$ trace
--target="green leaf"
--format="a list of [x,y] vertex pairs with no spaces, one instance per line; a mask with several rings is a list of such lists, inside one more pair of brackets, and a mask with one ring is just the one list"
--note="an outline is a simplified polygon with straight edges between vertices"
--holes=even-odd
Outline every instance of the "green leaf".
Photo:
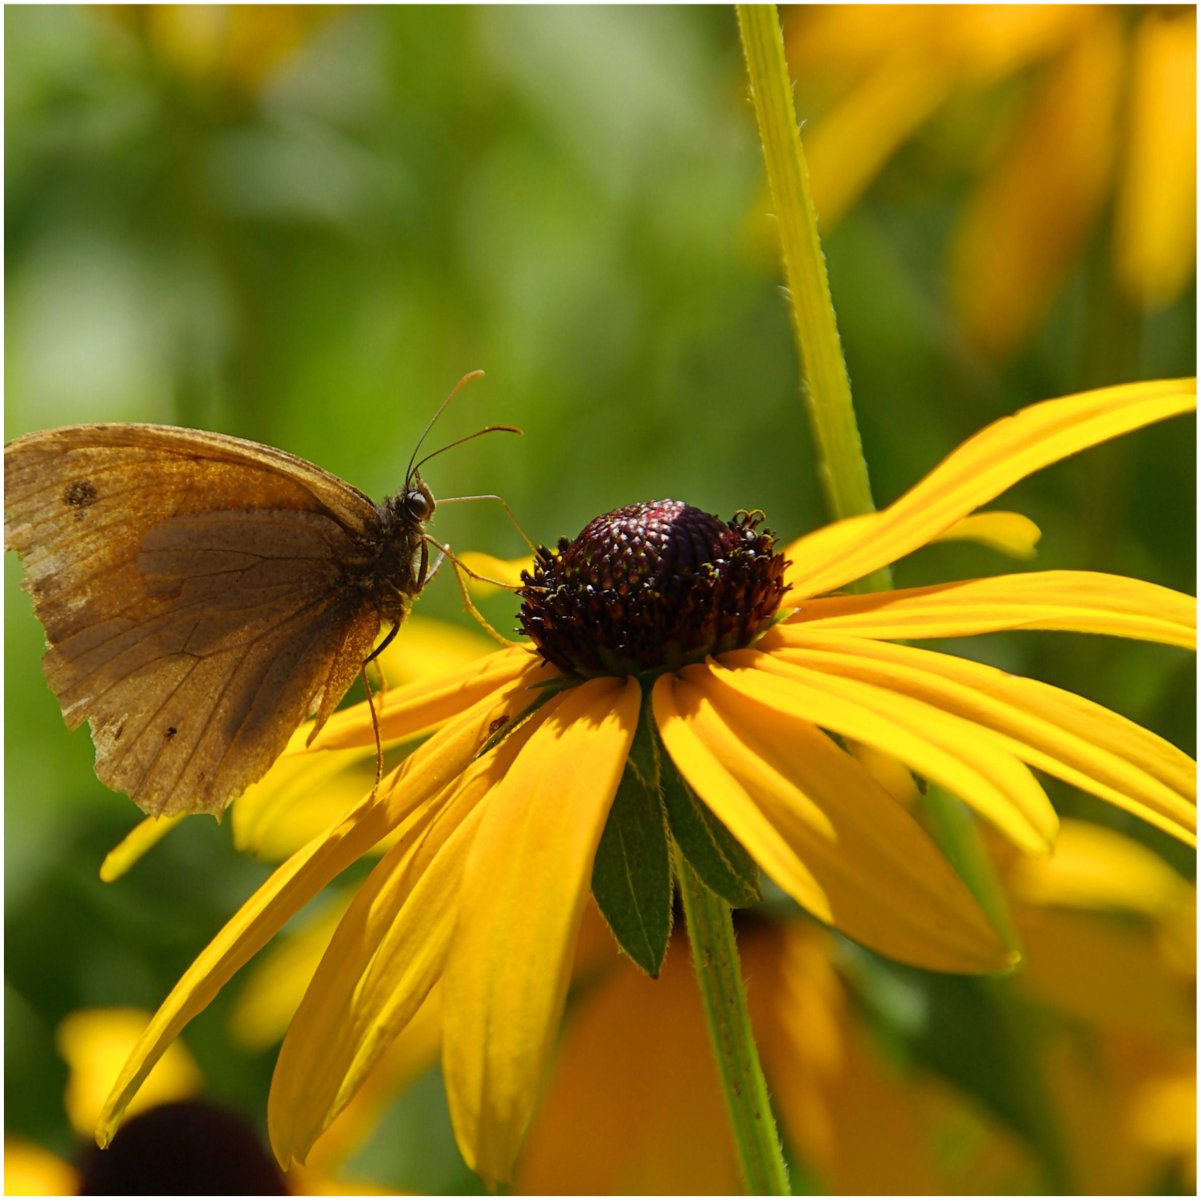
[[660,764],[663,797],[672,836],[695,872],[708,888],[734,907],[747,907],[762,899],[757,864],[717,817],[696,797],[667,755],[662,755]]
[[653,978],[659,976],[671,929],[672,909],[672,882],[666,821],[659,798],[645,785],[639,772],[628,761],[594,859],[592,882],[593,897],[620,946],[641,969]]

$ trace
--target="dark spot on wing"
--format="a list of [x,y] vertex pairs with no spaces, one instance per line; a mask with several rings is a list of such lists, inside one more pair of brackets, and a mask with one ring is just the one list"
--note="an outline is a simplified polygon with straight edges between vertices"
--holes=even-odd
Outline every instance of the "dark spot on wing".
[[65,505],[75,510],[75,518],[81,521],[86,514],[86,510],[97,501],[98,495],[95,485],[89,480],[75,480],[67,486],[63,494],[63,501]]
[[166,730],[165,736],[167,740],[173,739],[177,732],[177,728],[173,726],[169,726]]

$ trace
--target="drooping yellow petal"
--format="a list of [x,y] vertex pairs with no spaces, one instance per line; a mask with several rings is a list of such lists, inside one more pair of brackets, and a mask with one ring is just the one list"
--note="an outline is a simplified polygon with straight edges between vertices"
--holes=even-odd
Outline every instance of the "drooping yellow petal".
[[1055,812],[1031,772],[991,731],[922,701],[863,683],[851,677],[800,666],[779,654],[743,651],[722,655],[722,681],[757,704],[880,749],[961,798],[1018,845],[1034,853],[1047,851],[1058,827]]
[[1050,571],[944,583],[896,591],[807,599],[782,625],[789,630],[831,632],[876,639],[929,639],[964,636],[1015,629],[1055,629],[1147,640],[1196,649],[1196,600],[1184,594],[1140,580],[1094,572]]
[[305,914],[304,924],[282,936],[276,943],[259,955],[247,969],[237,997],[230,1009],[228,1028],[232,1039],[247,1049],[258,1051],[277,1045],[283,1038],[310,981],[352,896],[341,893],[315,915]]
[[458,902],[460,920],[443,979],[444,1031],[443,1067],[453,1126],[466,1162],[488,1183],[508,1178],[540,1088],[565,998],[576,931],[589,890],[593,857],[633,738],[641,698],[637,681],[609,679],[587,681],[547,703],[523,752],[489,799],[470,853]]
[[441,1009],[440,986],[436,983],[413,1016],[395,1038],[355,1094],[310,1150],[305,1160],[305,1169],[332,1172],[343,1164],[376,1133],[381,1119],[397,1098],[416,1078],[437,1063],[441,1039]]
[[334,831],[319,839],[281,866],[235,915],[182,976],[151,1021],[117,1079],[101,1113],[96,1130],[96,1141],[103,1147],[109,1144],[129,1103],[154,1064],[192,1018],[202,1011],[239,967],[249,960],[289,919],[338,874],[387,833],[386,806],[368,800]]
[[[63,1104],[73,1127],[81,1136],[91,1133],[113,1077],[140,1036],[150,1016],[144,1010],[129,1008],[106,1008],[74,1011],[61,1022],[56,1032],[56,1045],[69,1070]],[[155,1106],[196,1096],[203,1086],[203,1075],[188,1049],[180,1042],[170,1047],[149,1075],[144,1089],[131,1105],[132,1112],[142,1112]]]
[[910,491],[884,510],[826,526],[791,544],[784,552],[791,561],[789,603],[838,589],[918,549],[1020,480],[1051,463],[1139,427],[1196,409],[1195,379],[1130,384],[1096,390],[1030,406],[985,428],[962,444]]
[[769,875],[816,917],[882,953],[934,970],[969,972],[1002,970],[1014,961],[968,891],[919,824],[876,783],[862,765],[811,724],[752,701],[726,683],[730,676],[744,674],[700,664],[658,679],[654,693],[655,718],[666,749],[693,789],[743,844]]
[[149,1024],[113,1087],[98,1121],[96,1139],[104,1147],[111,1139],[130,1100],[160,1056],[189,1021],[207,1006],[227,980],[326,884],[438,792],[465,767],[489,735],[491,722],[515,703],[523,708],[527,677],[523,677],[474,705],[415,752],[381,788],[335,827],[284,863],[232,918],[183,975]]
[[805,627],[771,633],[779,662],[801,665],[837,679],[858,681],[884,694],[934,707],[935,721],[966,719],[998,737],[1001,746],[1020,759],[1118,806],[1188,842],[1196,842],[1195,767],[1191,759],[1169,743],[1132,722],[1070,692],[954,656],[921,649],[815,631],[806,636]]
[[185,813],[172,816],[147,817],[136,826],[105,857],[100,870],[100,879],[108,884],[120,878],[168,833],[185,818]]
[[262,778],[250,786],[231,806],[230,827],[234,845],[238,851],[268,861],[283,861],[351,811],[371,789],[375,782],[376,760],[374,747],[358,746],[317,753],[286,754],[276,761]]
[[[352,1098],[363,1080],[422,1003],[440,973],[459,910],[455,903],[464,863],[480,817],[478,803],[509,766],[514,755],[507,744],[500,753],[476,762],[440,808],[419,815],[413,829],[384,857],[358,891],[333,936],[290,1025],[278,1057],[268,1105],[270,1137],[277,1159],[286,1168],[305,1159],[311,1146]],[[508,741],[521,740],[524,730]]]
[[984,545],[1015,558],[1030,559],[1035,556],[1037,544],[1041,537],[1041,531],[1035,522],[1020,513],[1003,511],[977,512],[958,521],[933,541],[970,541]]

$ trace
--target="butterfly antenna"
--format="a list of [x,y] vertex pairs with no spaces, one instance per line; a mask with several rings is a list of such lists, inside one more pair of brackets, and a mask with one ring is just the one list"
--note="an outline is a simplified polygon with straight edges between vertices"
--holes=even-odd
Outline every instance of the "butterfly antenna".
[[447,450],[491,432],[508,432],[522,435],[523,431],[518,427],[507,425],[489,425],[468,435],[455,440],[445,445],[425,456],[409,468],[406,479],[411,479],[413,473],[430,460]]
[[462,388],[469,382],[484,375],[482,370],[477,369],[466,374],[458,381],[430,419],[414,447],[405,476],[406,480],[410,479],[414,470],[416,470],[414,463],[422,445],[436,422]]

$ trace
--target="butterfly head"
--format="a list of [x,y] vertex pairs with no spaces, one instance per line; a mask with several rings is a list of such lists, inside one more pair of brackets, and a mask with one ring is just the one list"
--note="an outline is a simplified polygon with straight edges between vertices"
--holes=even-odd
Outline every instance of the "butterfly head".
[[429,488],[416,472],[412,472],[403,490],[394,497],[389,502],[397,516],[405,518],[417,526],[421,526],[433,516],[436,508],[436,503]]

